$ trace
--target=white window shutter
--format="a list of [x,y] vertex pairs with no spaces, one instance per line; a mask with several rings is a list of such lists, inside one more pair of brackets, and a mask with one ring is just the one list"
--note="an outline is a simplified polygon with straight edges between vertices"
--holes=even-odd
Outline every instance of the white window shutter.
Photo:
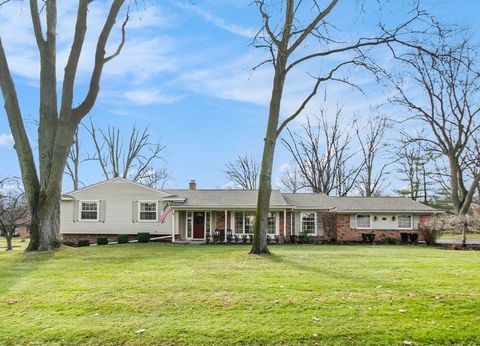
[[106,200],[100,200],[99,203],[99,222],[104,223],[106,219]]
[[79,200],[74,200],[73,203],[73,214],[72,216],[73,222],[77,222],[79,219]]
[[138,222],[138,201],[132,201],[132,221],[133,223]]
[[350,215],[350,227],[351,229],[355,229],[357,228],[356,223],[356,215]]
[[317,226],[317,235],[319,236],[323,236],[324,232],[324,227],[322,215],[318,212],[316,212]]

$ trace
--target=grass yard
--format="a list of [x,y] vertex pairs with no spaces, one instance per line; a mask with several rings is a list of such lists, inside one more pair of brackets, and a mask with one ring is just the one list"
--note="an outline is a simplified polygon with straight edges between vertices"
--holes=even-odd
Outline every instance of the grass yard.
[[[271,246],[275,256],[261,257],[248,255],[248,246],[194,246],[150,243],[63,249],[55,253],[39,254],[24,254],[20,251],[0,252],[0,344],[75,344],[79,345],[208,344],[242,344],[401,345],[411,342],[415,345],[476,345],[480,344],[480,252],[466,251],[449,251],[418,246]],[[145,329],[145,333],[135,334],[139,329]]]

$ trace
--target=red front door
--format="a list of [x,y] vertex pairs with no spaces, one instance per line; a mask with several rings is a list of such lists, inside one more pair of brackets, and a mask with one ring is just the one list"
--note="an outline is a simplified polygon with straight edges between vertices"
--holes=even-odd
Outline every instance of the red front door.
[[205,218],[205,214],[202,212],[196,212],[195,211],[194,216],[193,239],[194,238],[199,238],[203,239],[204,237],[205,223],[204,224]]

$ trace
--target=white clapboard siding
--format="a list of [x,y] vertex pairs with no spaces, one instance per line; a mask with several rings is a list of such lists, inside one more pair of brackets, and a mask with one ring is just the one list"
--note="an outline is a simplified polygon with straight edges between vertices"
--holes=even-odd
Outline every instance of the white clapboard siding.
[[[135,234],[139,232],[148,232],[154,234],[171,234],[172,230],[172,213],[169,214],[164,223],[156,222],[144,222],[138,221],[138,201],[158,201],[165,195],[161,192],[146,188],[129,182],[125,180],[114,180],[82,190],[77,191],[70,194],[75,200],[62,200],[61,205],[61,233],[110,234]],[[99,201],[99,221],[83,221],[79,220],[78,213],[79,208],[78,202],[82,200],[94,200]],[[164,206],[159,203],[158,208],[160,213]]]

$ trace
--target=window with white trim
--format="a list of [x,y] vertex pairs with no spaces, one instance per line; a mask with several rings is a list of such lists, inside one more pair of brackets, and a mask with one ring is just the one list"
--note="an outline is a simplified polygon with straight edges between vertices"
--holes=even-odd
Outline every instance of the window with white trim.
[[357,228],[363,228],[368,229],[366,228],[371,228],[371,216],[369,215],[357,215],[356,218],[356,224]]
[[269,212],[268,217],[267,230],[267,234],[274,235],[276,234],[276,213]]
[[239,234],[246,233],[244,234],[249,234],[253,233],[254,222],[254,218],[255,214],[252,212],[235,212],[235,224],[234,222],[235,233]]
[[211,233],[211,212],[205,212],[205,233],[206,235],[210,235]]
[[191,238],[192,237],[193,229],[193,212],[188,211],[187,214],[186,222],[186,226],[187,238]]
[[314,212],[302,212],[301,215],[301,230],[303,234],[310,234],[315,235],[316,233],[316,213]]
[[98,201],[81,201],[80,204],[80,220],[91,221],[98,221],[98,209],[99,211],[98,205],[99,205]]
[[401,229],[411,229],[412,227],[412,215],[400,215],[397,217],[398,223],[398,228]]
[[145,201],[145,202],[140,201],[139,204],[140,205],[139,210],[139,220],[142,221],[156,221],[158,220],[158,216],[157,209],[158,202],[149,201]]

